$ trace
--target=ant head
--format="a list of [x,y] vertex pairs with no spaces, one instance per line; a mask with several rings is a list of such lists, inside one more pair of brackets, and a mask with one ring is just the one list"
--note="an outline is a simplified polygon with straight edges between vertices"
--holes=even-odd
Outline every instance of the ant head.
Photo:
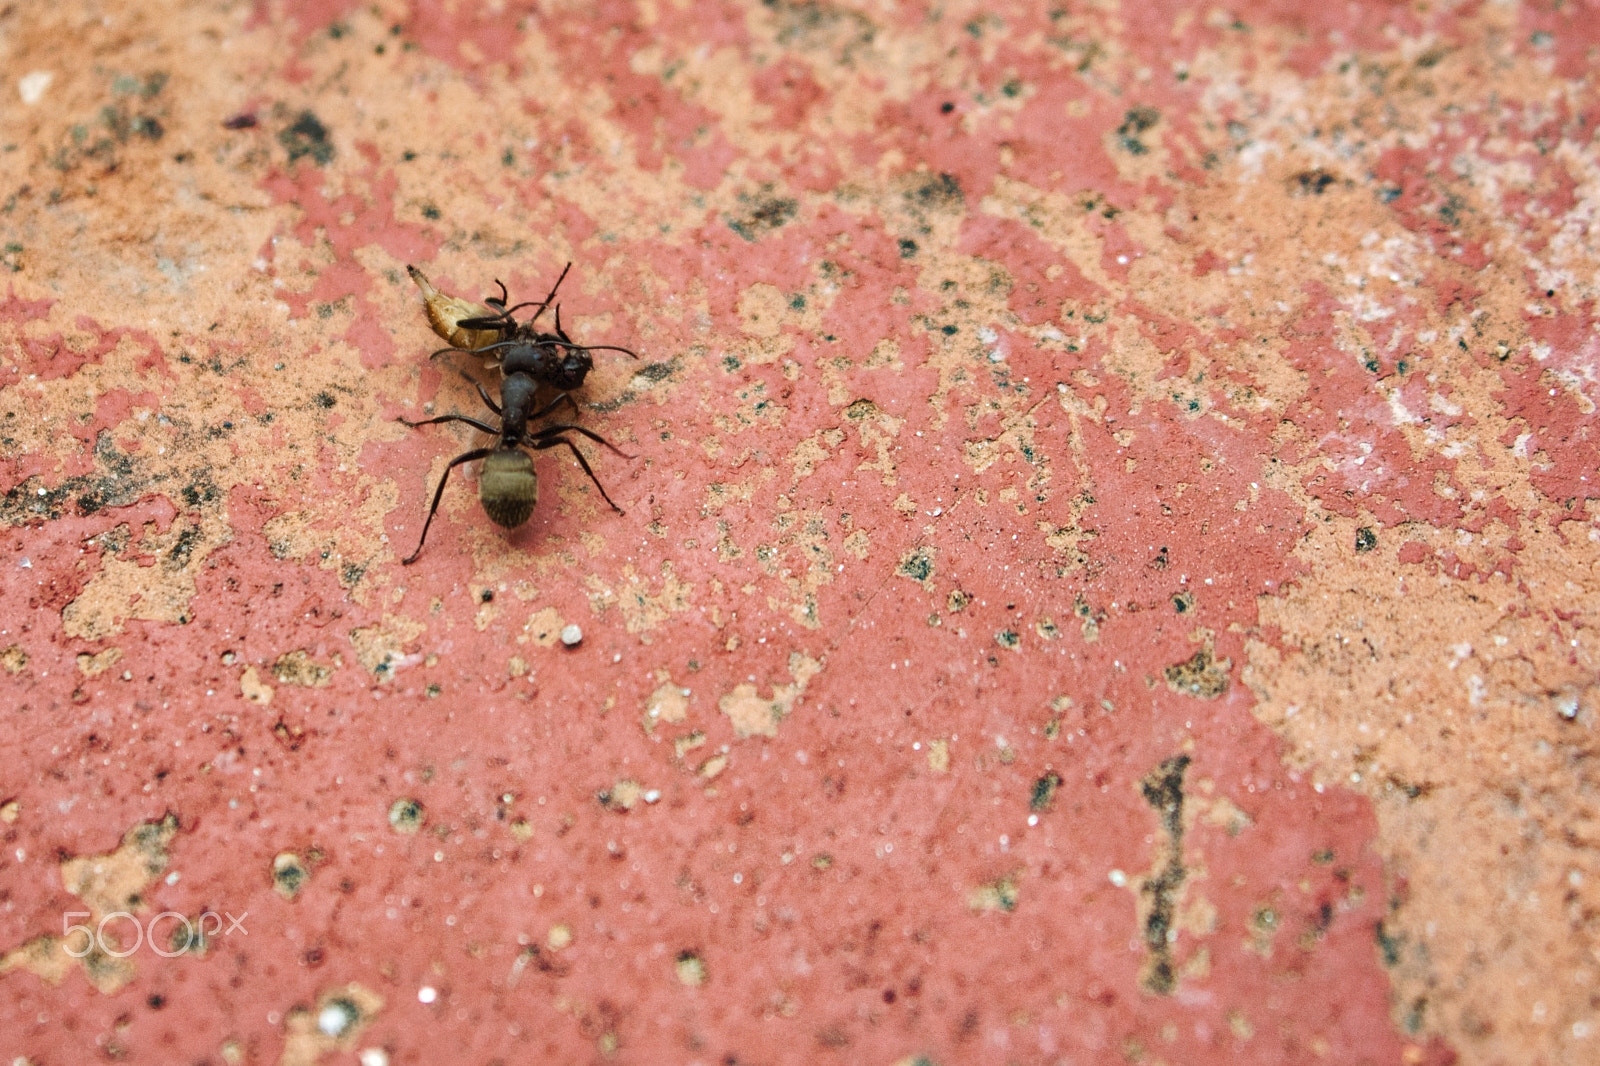
[[549,357],[550,374],[549,381],[556,388],[562,391],[570,391],[580,387],[593,366],[593,358],[587,349],[579,348],[560,347],[551,349]]
[[505,528],[515,528],[525,523],[531,514],[537,501],[538,487],[531,457],[523,451],[513,448],[502,448],[491,452],[483,461],[479,479],[480,499],[486,513],[497,524]]
[[502,372],[508,376],[521,373],[563,392],[580,388],[593,365],[593,358],[587,349],[566,345],[550,334],[539,334],[537,339],[520,341],[505,348],[501,356]]

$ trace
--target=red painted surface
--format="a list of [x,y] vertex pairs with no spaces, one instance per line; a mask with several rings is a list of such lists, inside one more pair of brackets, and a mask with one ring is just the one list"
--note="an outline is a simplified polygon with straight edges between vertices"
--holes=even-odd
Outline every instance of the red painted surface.
[[[418,565],[403,569],[443,459],[466,447],[439,427],[386,436],[387,421],[426,402],[474,412],[478,402],[452,372],[424,361],[436,343],[414,299],[395,322],[378,261],[432,263],[450,223],[417,223],[402,162],[355,134],[356,158],[339,159],[339,183],[307,161],[275,166],[260,180],[296,252],[258,251],[294,321],[345,301],[328,333],[262,361],[238,332],[216,338],[258,373],[354,353],[361,372],[420,367],[365,394],[332,396],[305,453],[271,482],[138,480],[155,446],[193,446],[157,427],[126,438],[134,411],[171,401],[131,382],[98,398],[72,430],[82,448],[0,458],[6,487],[39,504],[4,530],[2,645],[28,657],[0,677],[0,795],[27,815],[0,828],[0,953],[46,933],[83,906],[54,873],[60,858],[111,853],[126,830],[170,812],[179,820],[140,913],[249,915],[207,957],[160,958],[146,945],[130,983],[97,992],[80,971],[54,987],[31,971],[0,974],[0,1047],[32,1061],[280,1061],[288,1016],[356,983],[384,999],[330,1063],[384,1047],[391,1061],[1449,1063],[1445,1044],[1414,1044],[1390,1019],[1389,984],[1375,942],[1395,889],[1375,853],[1371,803],[1289,768],[1239,680],[1258,598],[1305,576],[1306,507],[1271,475],[1315,452],[1330,464],[1294,486],[1323,509],[1392,525],[1504,522],[1505,574],[1516,559],[1518,515],[1476,508],[1456,461],[1414,452],[1394,412],[1430,410],[1427,366],[1364,365],[1332,349],[1342,297],[1308,278],[1281,294],[1300,308],[1286,362],[1315,381],[1281,418],[1239,397],[1252,378],[1232,365],[1193,380],[1211,346],[1247,344],[1254,327],[1186,320],[1138,292],[1136,267],[1157,250],[1118,214],[1155,215],[1182,232],[1188,195],[1212,181],[1200,155],[1200,84],[1159,80],[1064,117],[1090,91],[1058,58],[1018,44],[1051,22],[1025,4],[1000,15],[1005,42],[992,48],[948,13],[934,35],[960,77],[903,95],[884,91],[868,131],[821,148],[804,140],[828,97],[814,54],[770,55],[735,5],[587,12],[415,3],[395,16],[396,40],[457,71],[474,87],[549,64],[574,100],[603,99],[638,182],[679,167],[687,186],[708,193],[739,167],[752,191],[765,182],[793,216],[759,214],[749,241],[708,205],[693,228],[651,238],[607,233],[591,207],[551,189],[553,169],[613,174],[613,153],[563,109],[528,97],[513,167],[492,189],[471,173],[436,195],[515,204],[550,243],[463,277],[459,265],[434,275],[451,292],[479,299],[499,270],[515,297],[540,293],[570,247],[578,264],[562,296],[590,343],[632,344],[660,377],[603,352],[583,422],[633,454],[599,454],[595,471],[628,514],[610,514],[569,461],[538,460],[544,499],[527,527],[502,534],[458,479],[447,495]],[[168,566],[174,533],[220,516],[182,622],[127,619],[105,672],[85,673],[62,613],[110,562]],[[1571,393],[1553,394],[1525,353],[1462,356],[1499,375],[1552,498],[1593,496],[1594,422]],[[1420,31],[1422,15],[1376,6],[1268,4],[1248,8],[1251,23],[1297,39],[1288,63],[1300,73]],[[713,111],[632,60],[731,48],[774,133],[802,134],[793,152],[749,155]],[[1070,262],[1025,224],[978,210],[1002,179],[1100,198],[1098,263]],[[83,317],[88,348],[34,332],[8,350],[5,389],[77,374],[122,343],[149,347],[152,378],[168,373],[181,345]],[[1163,70],[1221,44],[1182,4],[1123,10],[1119,47]],[[303,84],[304,49],[355,4],[262,4],[252,28],[285,40],[275,77]],[[1160,877],[1172,842],[1150,776],[1185,756],[1167,947],[1155,947],[1138,879]],[[1013,326],[965,312],[927,284],[948,262],[994,266],[1009,275]],[[1390,154],[1394,218],[1416,230],[1437,225],[1426,169],[1454,148]],[[774,286],[793,346],[767,362],[728,342],[756,285]],[[752,684],[763,698],[819,662],[772,736],[741,736],[718,700]],[[1132,107],[1156,107],[1170,172],[1133,181],[1112,155]],[[1539,319],[1552,370],[1579,367],[1594,308]],[[1063,320],[1063,307],[1123,315],[1109,337],[1044,347],[1025,331]],[[1215,700],[1170,687],[1163,672],[1208,648],[1227,690]],[[1106,361],[1142,343],[1171,402],[1139,395]],[[269,523],[308,510],[308,540],[353,554],[276,551]],[[332,670],[324,688],[273,679],[270,665],[293,650]],[[258,422],[281,402],[248,376],[215,387]],[[901,183],[906,195],[844,207],[823,197],[849,182]],[[133,488],[96,482],[96,440],[131,457]],[[1211,248],[1184,243],[1173,276],[1203,279],[1228,267]],[[683,721],[640,726],[664,683],[690,691]],[[580,623],[574,649],[528,641],[533,614]],[[292,901],[273,888],[274,856],[294,852],[311,876]],[[1399,563],[1430,563],[1462,578],[1478,572],[1416,541]],[[0,320],[19,332],[50,303],[11,296]],[[393,655],[370,670],[354,634],[393,633]],[[629,779],[660,797],[627,810],[601,799]],[[884,214],[955,219],[953,244]],[[336,437],[355,418],[374,428],[346,464]],[[1441,306],[1411,305],[1394,320],[1413,339]],[[423,828],[396,833],[390,806],[422,804]],[[901,7],[878,32],[921,26],[933,11]],[[880,341],[898,345],[897,366],[864,366]],[[1461,264],[1481,263],[1483,235],[1461,237]],[[1157,988],[1148,967],[1167,950],[1173,987]],[[1440,431],[1473,424],[1471,412],[1428,415]],[[212,396],[186,378],[177,394],[200,411]],[[380,507],[384,546],[353,515]],[[965,275],[959,293],[974,306],[992,295]],[[802,470],[803,443],[839,434]]]

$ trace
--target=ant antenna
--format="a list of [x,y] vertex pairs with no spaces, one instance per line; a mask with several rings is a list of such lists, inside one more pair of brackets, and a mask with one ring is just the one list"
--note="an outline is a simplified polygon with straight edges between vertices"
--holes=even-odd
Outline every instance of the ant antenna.
[[528,322],[533,323],[551,303],[555,297],[560,285],[570,270],[572,263],[569,261],[544,301],[529,301],[506,309],[503,313],[507,315],[524,307],[536,306],[540,309]]

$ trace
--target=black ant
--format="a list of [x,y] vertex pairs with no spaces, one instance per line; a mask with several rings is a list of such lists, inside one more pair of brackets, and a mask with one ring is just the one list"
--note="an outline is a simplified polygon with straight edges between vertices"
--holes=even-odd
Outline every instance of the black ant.
[[[545,300],[509,305],[509,292],[497,278],[500,296],[486,299],[487,308],[438,293],[416,267],[407,269],[423,293],[432,329],[453,346],[435,351],[429,358],[448,352],[494,354],[504,375],[527,374],[536,382],[548,384],[564,393],[580,387],[593,366],[592,352],[599,350],[619,351],[637,359],[637,352],[618,346],[577,344],[564,332],[559,321],[560,305],[555,306],[555,333],[541,332],[534,325],[545,310],[553,304],[560,285],[572,267],[569,261]],[[538,308],[527,322],[517,322],[513,313],[526,307]],[[492,314],[476,314],[488,309]]]
[[505,528],[515,528],[527,521],[537,501],[538,484],[531,457],[522,448],[541,450],[562,445],[568,447],[607,503],[619,514],[625,513],[608,495],[585,458],[566,433],[576,432],[627,458],[634,458],[592,431],[570,424],[555,424],[529,433],[528,421],[547,415],[563,402],[578,410],[569,393],[564,392],[540,410],[529,412],[539,383],[528,372],[509,372],[501,386],[501,405],[497,405],[480,383],[472,382],[485,403],[502,420],[499,429],[468,416],[453,414],[415,422],[402,418],[397,420],[411,427],[450,422],[461,422],[500,438],[496,447],[473,449],[454,458],[447,466],[436,491],[416,550],[402,562],[407,566],[418,559],[452,468],[464,463],[483,458],[479,479],[480,501],[491,520]]

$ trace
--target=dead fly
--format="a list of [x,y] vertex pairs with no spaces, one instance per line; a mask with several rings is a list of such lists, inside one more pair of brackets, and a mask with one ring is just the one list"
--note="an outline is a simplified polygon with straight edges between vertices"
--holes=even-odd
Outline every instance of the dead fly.
[[[593,366],[592,351],[608,350],[621,352],[637,359],[637,353],[619,346],[577,344],[561,329],[559,304],[555,309],[555,333],[539,332],[535,322],[553,303],[560,285],[570,270],[570,261],[545,299],[510,305],[508,289],[497,280],[501,296],[488,298],[483,306],[439,293],[419,270],[408,265],[408,272],[423,294],[430,324],[437,335],[451,343],[451,347],[434,352],[430,358],[450,351],[485,355],[492,360],[489,365],[499,365],[504,375],[526,374],[536,382],[567,392],[580,387]],[[513,313],[527,307],[538,308],[526,322],[517,322]]]
[[473,351],[505,339],[502,333],[496,330],[475,330],[461,327],[462,320],[491,316],[495,312],[489,307],[446,295],[437,291],[422,272],[413,266],[407,265],[408,273],[423,295],[427,314],[431,327],[437,335],[459,350]]
[[564,392],[538,411],[530,411],[537,388],[536,380],[526,372],[508,373],[501,386],[501,404],[497,405],[480,384],[472,382],[485,403],[502,421],[498,429],[468,416],[452,414],[415,422],[402,418],[397,420],[411,427],[458,421],[500,438],[495,447],[473,449],[450,460],[435,493],[417,548],[403,563],[409,565],[419,556],[452,468],[482,458],[479,480],[480,500],[488,517],[503,528],[515,528],[527,521],[537,501],[538,484],[531,456],[521,449],[543,450],[565,444],[611,508],[620,514],[624,512],[610,498],[580,451],[566,433],[578,433],[627,458],[633,458],[594,432],[571,424],[555,424],[529,432],[528,421],[548,415],[563,402],[577,409],[570,395]]

